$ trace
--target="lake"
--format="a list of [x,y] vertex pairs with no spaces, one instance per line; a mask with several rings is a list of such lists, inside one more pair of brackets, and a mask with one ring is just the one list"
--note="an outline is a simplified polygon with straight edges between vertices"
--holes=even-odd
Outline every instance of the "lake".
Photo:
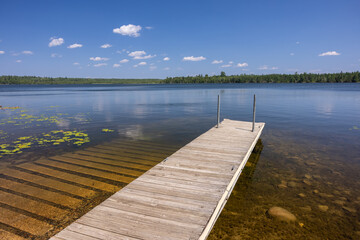
[[[246,121],[252,121],[252,103],[254,93],[257,98],[256,121],[267,122],[262,136],[209,238],[216,239],[360,239],[360,84],[204,84],[200,85],[76,85],[0,86],[0,105],[11,108],[0,110],[0,238],[35,238],[42,239],[50,236],[174,152],[216,124],[217,94],[221,95],[221,118]],[[267,216],[266,211],[273,206],[283,207],[298,217],[295,223],[280,222]]]

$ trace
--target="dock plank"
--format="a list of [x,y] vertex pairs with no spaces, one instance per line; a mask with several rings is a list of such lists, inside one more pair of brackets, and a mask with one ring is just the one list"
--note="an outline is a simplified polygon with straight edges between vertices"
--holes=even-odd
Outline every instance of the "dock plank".
[[[79,239],[82,235],[86,239],[199,239],[206,239],[223,208],[254,147],[260,136],[265,125],[264,123],[256,123],[254,132],[251,131],[252,123],[248,122],[234,121],[226,119],[220,124],[219,128],[214,127],[165,159],[161,161],[161,154],[162,146],[154,144],[154,155],[160,157],[144,163],[153,164],[157,161],[161,162],[136,179],[56,235],[54,239]],[[87,152],[79,152],[87,156],[107,158],[112,161],[124,159],[108,151],[117,149],[116,142],[110,144],[102,149],[94,148]],[[129,150],[125,149],[128,144],[120,145],[115,153],[126,153],[126,161],[133,158],[134,164],[145,162],[137,155],[136,151],[141,152],[141,144],[137,143],[134,147],[129,142]],[[98,164],[94,165],[100,169],[111,169]],[[151,150],[151,144],[144,147]]]

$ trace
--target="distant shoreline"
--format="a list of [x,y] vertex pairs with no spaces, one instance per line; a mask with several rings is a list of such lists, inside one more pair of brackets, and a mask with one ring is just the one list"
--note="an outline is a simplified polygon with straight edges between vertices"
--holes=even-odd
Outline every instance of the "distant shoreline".
[[78,84],[159,84],[217,84],[260,83],[356,83],[360,82],[360,71],[355,72],[325,73],[319,74],[311,73],[279,74],[257,75],[248,75],[244,74],[240,75],[233,75],[227,76],[224,71],[219,75],[215,75],[211,76],[207,75],[203,75],[180,77],[169,77],[165,79],[117,79],[113,78],[109,79],[103,78],[57,78],[28,76],[0,76],[0,85],[38,85],[42,84],[45,85]]

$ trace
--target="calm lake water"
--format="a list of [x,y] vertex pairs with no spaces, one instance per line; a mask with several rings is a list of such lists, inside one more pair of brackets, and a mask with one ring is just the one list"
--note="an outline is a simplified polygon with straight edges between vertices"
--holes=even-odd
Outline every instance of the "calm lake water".
[[[208,239],[360,239],[360,84],[234,84],[214,85],[107,85],[31,86],[0,86],[0,106],[20,108],[0,110],[0,238],[46,238],[84,212],[79,211],[78,215],[69,218],[66,211],[82,208],[89,209],[128,182],[116,177],[130,175],[134,178],[167,156],[216,124],[217,94],[221,95],[221,117],[236,120],[251,121],[253,93],[257,95],[257,108],[256,121],[267,122],[258,147],[238,182],[231,197]],[[114,170],[108,167],[114,166],[110,156],[119,155],[114,145],[134,149],[133,153],[126,152],[123,156],[134,156],[153,163],[144,163],[145,168],[124,166],[128,173],[119,167]],[[266,211],[273,206],[280,206],[292,212],[298,219],[295,223],[280,222],[267,216]],[[80,165],[80,156],[93,156],[92,165]],[[37,202],[49,206],[50,210],[42,212],[35,207]],[[85,181],[80,183],[80,177],[93,179],[95,185],[87,186]],[[26,206],[25,201],[34,201],[34,207]],[[54,213],[64,211],[62,217],[56,218]],[[78,180],[71,180],[71,174],[79,176]],[[31,224],[24,226],[21,222],[32,220]],[[104,155],[108,162],[99,162]]]

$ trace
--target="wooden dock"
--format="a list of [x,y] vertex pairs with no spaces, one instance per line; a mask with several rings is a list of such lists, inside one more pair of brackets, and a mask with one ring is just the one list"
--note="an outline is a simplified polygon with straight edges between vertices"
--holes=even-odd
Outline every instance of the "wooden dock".
[[218,128],[214,127],[191,142],[136,179],[53,237],[52,240],[78,239],[85,240],[108,239],[206,239],[227,201],[248,159],[264,128],[265,123],[256,123],[252,133],[252,122],[235,121],[225,119]]

